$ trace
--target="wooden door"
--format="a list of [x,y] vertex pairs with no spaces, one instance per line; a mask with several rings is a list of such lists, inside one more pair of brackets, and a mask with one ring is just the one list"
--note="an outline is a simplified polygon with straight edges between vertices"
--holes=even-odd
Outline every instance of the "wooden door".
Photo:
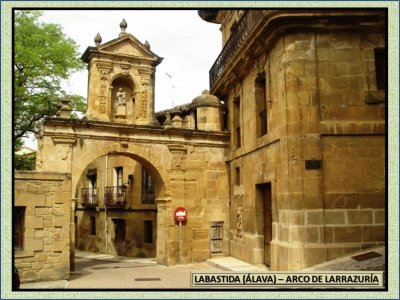
[[126,255],[125,254],[125,246],[124,248],[125,240],[125,234],[126,230],[125,225],[125,220],[123,219],[113,219],[115,230],[115,244],[116,254],[122,256]]
[[263,216],[263,220],[264,248],[264,262],[266,266],[271,266],[271,246],[270,246],[272,239],[272,194],[271,183],[265,183],[257,185],[258,194],[260,198],[262,204]]

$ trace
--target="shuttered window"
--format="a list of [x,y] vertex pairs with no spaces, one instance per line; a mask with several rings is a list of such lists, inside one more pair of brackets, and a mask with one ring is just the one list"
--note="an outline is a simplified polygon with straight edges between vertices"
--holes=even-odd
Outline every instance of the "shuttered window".
[[141,194],[142,203],[147,204],[153,204],[155,200],[155,188],[154,181],[149,171],[144,167],[142,167],[142,196]]

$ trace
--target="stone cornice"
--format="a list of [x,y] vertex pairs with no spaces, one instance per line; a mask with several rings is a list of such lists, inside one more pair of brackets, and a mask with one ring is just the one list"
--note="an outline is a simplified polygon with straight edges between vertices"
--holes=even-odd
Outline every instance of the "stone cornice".
[[[334,32],[364,32],[369,33],[385,31],[385,17],[383,9],[315,9],[311,10],[297,9],[291,10],[267,10],[260,22],[256,25],[248,36],[243,44],[232,56],[229,62],[225,65],[223,70],[210,88],[210,92],[216,96],[221,97],[235,84],[242,78],[254,64],[256,59],[267,53],[273,46],[278,39],[286,34],[293,32],[327,32],[328,30]],[[235,72],[239,75],[234,81],[225,75]],[[246,53],[251,53],[251,55],[246,55]]]
[[24,171],[16,170],[14,173],[14,178],[17,179],[25,179],[36,180],[57,181],[63,181],[66,179],[70,179],[71,175],[71,173],[52,172],[46,171]]
[[51,140],[69,140],[85,138],[104,140],[115,140],[120,142],[151,143],[156,142],[160,144],[179,144],[228,148],[230,141],[230,133],[226,131],[207,131],[177,128],[171,128],[165,129],[161,127],[157,127],[144,125],[132,125],[98,121],[79,120],[56,118],[49,118],[44,121],[43,128],[44,135],[53,139]]

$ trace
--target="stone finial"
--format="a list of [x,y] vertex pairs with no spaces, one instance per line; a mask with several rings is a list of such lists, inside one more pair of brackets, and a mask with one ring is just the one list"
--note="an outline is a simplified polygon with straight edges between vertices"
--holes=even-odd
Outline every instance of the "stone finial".
[[182,128],[182,118],[178,115],[176,115],[172,118],[171,123],[172,127],[175,128]]
[[68,98],[64,98],[64,99],[60,101],[62,102],[58,104],[59,110],[56,115],[62,118],[70,118],[72,109],[71,109],[69,105],[70,101]]
[[151,47],[148,41],[146,40],[144,44],[145,47],[150,50]]
[[168,111],[166,114],[166,119],[163,124],[165,128],[170,128],[172,123],[171,120],[171,116]]
[[119,35],[120,36],[126,35],[126,33],[127,23],[125,19],[123,19],[120,24],[121,32]]
[[214,106],[218,107],[221,106],[221,103],[218,97],[215,96],[210,94],[209,90],[202,90],[204,91],[200,95],[193,99],[193,100],[190,105],[191,109],[192,108],[200,106],[210,106],[210,107]]
[[101,44],[102,40],[102,38],[100,34],[98,33],[97,33],[94,39],[95,45],[98,46]]
[[62,99],[61,102],[62,105],[68,105],[71,101],[66,97]]
[[61,108],[63,105],[60,101],[57,105],[57,110],[55,114],[58,118],[60,116],[60,112]]

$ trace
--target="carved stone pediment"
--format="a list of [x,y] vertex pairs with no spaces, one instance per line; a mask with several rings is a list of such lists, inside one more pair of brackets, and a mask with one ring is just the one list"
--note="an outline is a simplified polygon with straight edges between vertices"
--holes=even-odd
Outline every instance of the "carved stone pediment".
[[101,53],[112,53],[116,55],[123,55],[143,58],[156,61],[160,59],[160,58],[139,41],[131,34],[128,34],[124,36],[111,41],[100,46],[97,50]]

